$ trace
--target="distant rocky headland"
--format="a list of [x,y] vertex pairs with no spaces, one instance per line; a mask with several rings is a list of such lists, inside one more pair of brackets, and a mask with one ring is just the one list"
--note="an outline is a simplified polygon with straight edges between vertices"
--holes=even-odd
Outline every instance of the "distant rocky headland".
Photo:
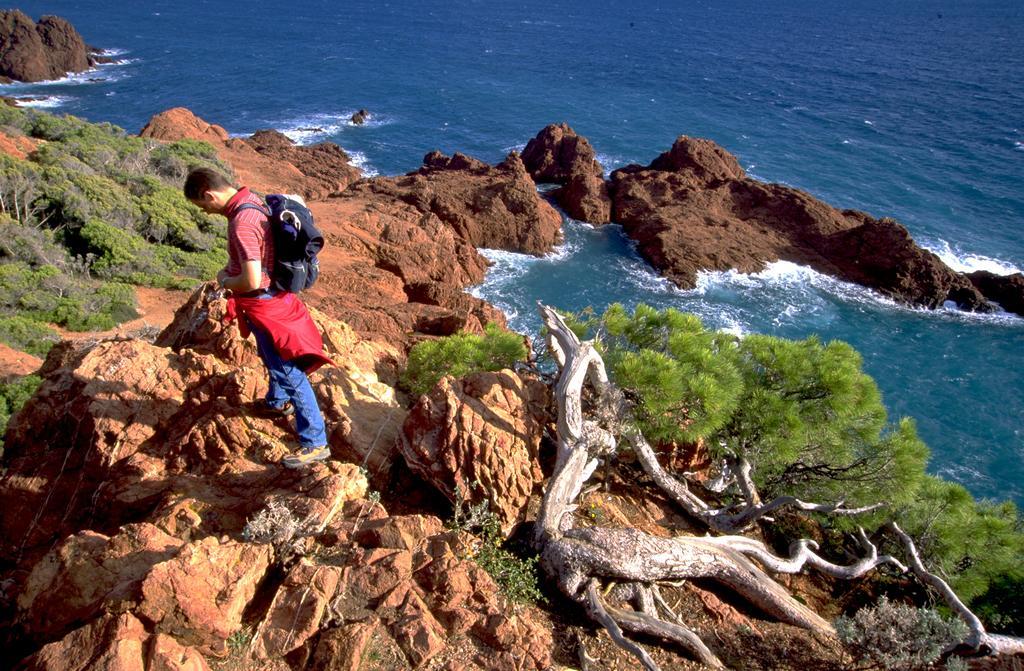
[[41,17],[38,23],[19,10],[0,11],[0,82],[20,81],[25,82],[36,82],[59,79],[70,73],[82,72],[111,59],[102,55],[102,50],[89,46],[75,28],[64,18],[49,15]]

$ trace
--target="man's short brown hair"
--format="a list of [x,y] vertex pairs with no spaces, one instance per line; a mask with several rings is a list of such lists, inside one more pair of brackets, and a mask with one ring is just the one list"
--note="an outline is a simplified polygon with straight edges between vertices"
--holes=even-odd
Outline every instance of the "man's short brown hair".
[[213,191],[218,191],[231,186],[227,178],[217,171],[206,167],[199,167],[189,172],[184,183],[184,196],[191,201],[200,201],[206,192]]

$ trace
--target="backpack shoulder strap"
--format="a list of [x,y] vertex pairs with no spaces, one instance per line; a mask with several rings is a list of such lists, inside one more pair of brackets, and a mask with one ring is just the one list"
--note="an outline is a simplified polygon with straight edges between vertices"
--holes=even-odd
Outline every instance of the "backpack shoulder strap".
[[236,208],[235,213],[240,212],[244,210],[256,210],[260,212],[269,219],[272,218],[273,214],[271,210],[267,209],[253,203],[242,203]]

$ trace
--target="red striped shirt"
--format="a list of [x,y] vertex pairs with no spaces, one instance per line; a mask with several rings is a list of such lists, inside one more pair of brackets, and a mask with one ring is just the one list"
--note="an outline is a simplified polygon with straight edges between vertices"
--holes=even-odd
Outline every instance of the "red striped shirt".
[[243,203],[250,203],[258,206],[263,210],[267,209],[263,199],[254,194],[246,187],[242,187],[227,203],[225,213],[228,219],[228,245],[229,261],[226,272],[233,277],[241,274],[243,261],[261,260],[262,278],[259,288],[270,288],[269,270],[273,267],[274,255],[272,235],[268,218],[261,211],[249,208],[238,210]]

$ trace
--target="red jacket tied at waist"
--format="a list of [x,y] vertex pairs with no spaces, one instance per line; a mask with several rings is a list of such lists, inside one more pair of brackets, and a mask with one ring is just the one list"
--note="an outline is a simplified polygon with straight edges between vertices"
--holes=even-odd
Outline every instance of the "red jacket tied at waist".
[[250,298],[233,296],[228,299],[225,324],[237,319],[242,337],[248,337],[250,330],[248,320],[271,336],[275,346],[282,359],[293,362],[309,374],[326,364],[336,365],[324,354],[322,337],[303,303],[292,293],[282,292],[270,298]]

